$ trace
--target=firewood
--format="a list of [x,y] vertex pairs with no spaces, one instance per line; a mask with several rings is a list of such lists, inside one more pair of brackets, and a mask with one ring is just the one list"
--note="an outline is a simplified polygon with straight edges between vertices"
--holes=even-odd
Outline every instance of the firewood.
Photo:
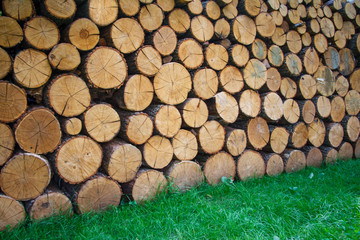
[[300,35],[296,31],[292,30],[290,30],[286,35],[286,45],[290,52],[296,54],[300,52],[302,48],[302,43]]
[[300,77],[299,84],[299,89],[301,94],[301,98],[308,99],[312,99],[315,95],[317,90],[317,86],[316,81],[311,75],[303,75]]
[[351,50],[347,48],[346,48],[339,50],[340,62],[339,70],[342,75],[346,76],[350,75],[353,71],[355,67],[355,59],[353,54]]
[[239,69],[233,66],[229,65],[228,65],[220,72],[219,79],[220,84],[222,88],[226,91],[231,94],[234,94],[240,92],[244,86],[244,80],[242,74]]
[[153,36],[152,41],[153,44],[155,48],[162,56],[166,56],[172,54],[175,50],[177,46],[177,37],[174,30],[171,28],[167,26],[162,26],[157,30]]
[[16,141],[22,150],[23,149],[25,151],[38,154],[45,154],[54,151],[60,143],[62,133],[61,132],[60,126],[59,122],[53,113],[53,112],[48,109],[43,107],[39,107],[30,110],[19,119],[15,126],[15,137]]
[[266,92],[267,91],[275,92],[279,90],[280,89],[281,81],[281,76],[277,68],[271,67],[266,70],[267,72],[267,79],[265,84],[261,90]]
[[204,100],[212,98],[216,93],[218,89],[218,77],[216,73],[213,69],[207,68],[203,68],[205,69],[200,69],[195,72],[193,79],[193,89],[196,95],[200,98]]
[[54,0],[45,0],[41,6],[40,10],[43,15],[53,20],[59,26],[70,22],[75,15],[77,9],[75,0],[60,1]]
[[183,40],[178,44],[178,48],[176,52],[178,58],[187,69],[196,69],[200,67],[203,63],[204,61],[204,57],[202,47],[196,40],[189,38]]
[[[135,16],[140,10],[140,4],[139,0],[118,0],[119,8],[120,8],[120,12],[126,16]],[[161,7],[162,5],[163,4],[159,2],[168,2],[170,3],[172,1],[157,1],[159,6]],[[173,4],[175,3],[172,0]]]
[[316,34],[313,38],[313,41],[315,48],[319,53],[323,53],[327,50],[328,46],[328,43],[327,38],[321,33]]
[[307,47],[311,45],[312,43],[312,38],[310,34],[310,33],[307,32],[305,33],[301,36],[301,38],[303,46]]
[[32,199],[42,194],[45,189],[49,184],[52,176],[52,172],[48,161],[46,158],[36,154],[30,153],[17,153],[9,160],[6,163],[2,168],[0,176],[1,186],[1,190],[7,195],[17,200],[23,201]]
[[23,21],[31,17],[35,12],[34,5],[32,0],[19,0],[15,1],[11,0],[4,0],[2,3],[2,8],[4,12],[6,15],[19,21]]
[[300,115],[300,108],[298,104],[295,100],[291,99],[286,99],[288,100],[285,100],[283,105],[284,107],[284,115],[283,115],[286,122],[287,123],[294,124],[299,121]]
[[134,144],[139,145],[143,144],[152,136],[153,132],[153,122],[149,116],[146,114],[141,112],[139,113],[129,113],[127,114],[121,113],[121,132],[120,136],[124,139]]
[[10,71],[12,68],[12,60],[8,53],[2,48],[0,46],[0,79],[2,79],[7,76]]
[[267,150],[270,150],[270,152],[278,153],[279,154],[283,152],[286,148],[288,144],[289,137],[290,135],[286,128],[282,127],[280,127],[270,126],[269,129],[271,133],[269,143],[270,143],[268,148],[267,146]]
[[229,20],[231,20],[237,17],[238,15],[238,11],[237,6],[232,4],[229,4],[225,6],[222,9],[222,14]]
[[52,21],[42,16],[37,16],[27,21],[24,27],[24,35],[26,40],[29,45],[35,48],[42,50],[48,50],[57,44],[60,39],[60,33],[58,28],[56,24]]
[[232,47],[230,55],[230,60],[238,67],[242,67],[246,65],[249,60],[250,55],[248,49],[244,46],[240,44],[236,44],[232,46]]
[[286,173],[288,173],[300,171],[305,168],[306,164],[306,158],[305,154],[301,151],[300,150],[286,149],[282,155],[280,156],[282,157],[284,161],[284,165]]
[[345,103],[342,97],[338,96],[335,96],[331,101],[331,112],[330,117],[333,122],[341,122],[341,121],[344,117],[346,113],[345,111],[346,109]]
[[173,9],[168,16],[168,21],[169,25],[176,33],[181,34],[185,33],[186,31],[190,29],[190,18],[188,14],[187,14],[185,10],[178,8],[174,9]]
[[261,8],[261,1],[259,0],[239,0],[238,6],[241,13],[242,13],[246,14],[252,17],[259,15]]
[[276,176],[281,174],[284,170],[284,163],[280,155],[275,153],[262,153],[262,156],[266,164],[266,174],[270,176]]
[[332,164],[334,164],[338,158],[338,151],[336,149],[329,147],[320,147],[320,149],[323,155],[325,164],[327,165]]
[[[130,62],[128,59],[129,71],[132,72],[139,72],[142,74],[150,77],[155,75],[159,70],[162,65],[162,60],[161,56],[157,50],[153,47],[149,45],[146,45],[137,50],[135,54],[130,57]],[[134,61],[131,60],[134,59]]]
[[197,15],[201,14],[203,10],[203,6],[201,0],[194,0],[190,2],[186,5],[186,7],[187,11],[192,15]]
[[335,92],[335,78],[331,69],[325,66],[322,66],[318,68],[318,70],[314,75],[314,77],[317,82],[317,91],[322,95],[327,97],[331,95]]
[[48,58],[49,62],[54,69],[56,69],[64,71],[69,71],[73,70],[77,68],[81,62],[80,55],[78,51],[74,45],[67,43],[60,43],[53,47],[51,51],[48,56]]
[[228,127],[225,128],[226,132],[226,137],[225,141],[226,141],[225,147],[228,152],[233,156],[237,156],[241,154],[245,149],[247,145],[247,142],[246,133],[244,130],[240,129],[236,129]]
[[355,29],[354,24],[350,21],[344,21],[343,26],[341,30],[345,35],[346,39],[350,40],[355,33]]
[[198,145],[197,140],[194,134],[187,130],[181,129],[173,138],[172,140],[172,144],[174,152],[174,156],[179,160],[184,161],[189,161],[195,158],[198,152]]
[[244,80],[249,87],[255,90],[257,90],[261,88],[265,83],[267,78],[267,74],[265,65],[263,63],[256,59],[251,59],[247,64],[243,71]]
[[62,179],[66,182],[73,184],[77,184],[85,181],[91,177],[96,174],[97,171],[101,164],[103,154],[100,145],[90,138],[85,136],[78,135],[70,138],[61,144],[56,153],[54,161],[57,172]]
[[0,124],[0,132],[2,133],[0,139],[0,166],[4,165],[11,156],[14,150],[15,146],[15,141],[13,133],[11,129],[8,125],[1,123]]
[[169,105],[151,105],[146,111],[153,119],[156,131],[161,135],[170,138],[176,135],[177,133],[180,129],[182,124],[182,120],[181,115],[179,111],[175,106]]
[[327,66],[332,70],[338,69],[340,64],[340,57],[338,51],[333,47],[328,47],[328,48],[323,55],[325,62],[326,66]]
[[200,165],[194,162],[190,161],[183,161],[179,162],[175,162],[169,167],[167,171],[167,175],[169,179],[169,181],[172,181],[174,185],[178,190],[183,192],[188,190],[199,185],[200,184],[204,181],[204,176],[202,171]]
[[343,142],[339,148],[338,153],[338,159],[343,160],[349,160],[353,158],[354,151],[352,146],[351,144],[347,142]]
[[323,162],[323,157],[322,153],[320,149],[315,147],[305,147],[306,161],[306,166],[311,167],[321,167]]
[[314,146],[316,147],[320,147],[324,142],[326,133],[326,129],[325,125],[323,121],[317,118],[315,118],[313,122],[309,124],[308,129],[309,142]]
[[[256,26],[254,21],[249,17],[245,15],[239,15],[233,20],[232,27],[232,33],[235,40],[244,45],[249,45],[255,40],[256,34]],[[252,2],[250,1],[245,1],[248,2]]]
[[100,27],[108,26],[109,25],[114,22],[117,18],[119,10],[118,1],[114,0],[104,1],[106,2],[101,2],[94,0],[90,0],[86,2],[80,7],[79,12],[81,13],[81,17],[86,17],[91,19],[94,23]]
[[319,66],[320,60],[318,55],[315,49],[311,47],[304,49],[305,53],[303,59],[303,61],[304,67],[307,73],[311,75],[315,73],[317,70]]
[[100,33],[98,28],[94,22],[87,18],[80,18],[70,24],[66,32],[65,33],[65,40],[70,43],[77,47],[79,50],[83,51],[87,51],[92,49],[97,45],[99,41],[100,36],[99,38]]
[[296,54],[292,53],[288,53],[285,57],[284,63],[283,64],[280,69],[280,73],[285,76],[299,76],[301,73],[303,69],[302,62],[301,60]]
[[275,23],[272,16],[268,13],[267,12],[263,12],[256,16],[255,21],[256,29],[258,34],[263,37],[270,37],[274,34],[276,27]]
[[284,107],[283,102],[279,95],[274,92],[269,92],[271,93],[264,93],[262,96],[262,103],[263,101],[262,108],[262,116],[269,122],[276,122],[280,120],[284,113]]
[[360,120],[355,116],[346,116],[342,121],[341,123],[344,128],[344,140],[349,142],[353,142],[357,141],[358,138],[360,133]]
[[158,135],[153,135],[145,144],[143,147],[142,151],[145,162],[149,167],[156,169],[161,169],[169,165],[173,157],[173,148],[170,141],[166,138]]
[[196,98],[188,98],[185,102],[181,104],[178,108],[180,112],[185,125],[192,128],[198,128],[200,127],[207,121],[209,113],[208,108],[205,102],[200,99]]
[[360,156],[360,139],[356,141],[354,149],[354,154],[355,158],[359,158]]
[[204,11],[203,11],[206,16],[211,20],[215,20],[219,19],[219,18],[221,14],[221,10],[218,4],[214,1],[210,0],[211,1],[206,1],[204,4]]
[[239,113],[239,108],[238,103],[234,97],[230,94],[226,92],[218,92],[213,98],[209,106],[209,109],[210,115],[214,115],[222,119],[226,124],[232,123],[236,121]]
[[215,185],[221,183],[223,177],[226,177],[228,179],[232,179],[234,180],[236,173],[236,166],[235,162],[233,158],[229,153],[223,152],[219,152],[214,155],[210,156],[207,160],[204,165],[204,173],[207,183],[211,185]]
[[283,63],[284,59],[284,55],[280,47],[276,45],[272,45],[268,50],[267,57],[269,61],[270,64],[275,67],[280,67]]
[[213,37],[214,33],[214,27],[212,23],[209,19],[202,15],[198,15],[200,16],[196,16],[191,19],[191,23],[190,30],[193,37],[200,42],[204,42],[208,41]]
[[313,101],[316,107],[316,113],[319,118],[327,118],[330,116],[331,112],[331,103],[329,99],[327,97],[323,96],[318,96],[314,98]]
[[358,80],[360,76],[360,70],[359,68],[355,70],[350,76],[349,80],[351,87],[351,89],[353,89],[359,92],[360,92],[360,81]]
[[4,16],[0,16],[0,23],[1,21],[0,30],[0,46],[6,48],[10,48],[15,46],[20,43],[23,39],[23,31],[20,26],[16,20],[10,17]]
[[265,42],[260,39],[255,39],[251,46],[251,51],[254,57],[260,60],[264,60],[266,58],[267,52],[267,47],[265,43]]
[[352,115],[357,115],[360,111],[360,95],[358,91],[354,90],[351,90],[346,94],[345,99],[345,106],[347,114]]
[[261,155],[261,154],[255,151],[251,150],[247,150],[238,158],[237,163],[237,173],[239,178],[243,181],[247,180],[251,178],[261,178],[265,173],[266,168],[264,160]]
[[241,93],[241,95],[239,101],[239,106],[241,115],[248,117],[255,117],[260,113],[261,109],[261,100],[260,95],[256,92],[252,90],[248,89]]
[[293,125],[287,126],[286,127],[286,128],[290,134],[288,146],[290,147],[299,149],[303,147],[307,143],[308,139],[308,129],[305,123],[303,122],[299,122]]
[[260,117],[256,117],[256,118],[249,120],[247,126],[247,134],[250,146],[252,146],[254,149],[259,150],[263,149],[267,144],[269,142],[270,134],[269,128],[267,123],[264,119]]
[[284,46],[286,43],[286,33],[283,28],[279,27],[276,27],[274,34],[271,37],[271,39],[274,44],[278,46]]
[[215,22],[214,29],[214,33],[216,37],[216,38],[221,39],[227,39],[230,34],[231,28],[229,22],[223,18],[221,18]]
[[319,21],[316,19],[311,19],[311,20],[307,22],[307,26],[310,33],[312,34],[316,34],[320,32],[320,30],[321,30]]
[[343,31],[339,30],[335,32],[333,40],[334,44],[340,49],[344,48],[346,45],[347,41],[346,36]]
[[2,107],[2,111],[0,111],[0,121],[3,122],[7,123],[12,122],[16,120],[26,111],[27,107],[27,96],[25,91],[21,88],[9,82],[5,81],[0,81],[0,103]]
[[72,74],[63,74],[54,79],[49,85],[47,90],[49,104],[54,110],[58,114],[67,117],[71,117],[76,116],[84,112],[90,104],[91,96],[88,88],[83,80],[77,76]]
[[223,126],[218,122],[214,120],[210,120],[205,123],[197,132],[197,137],[202,151],[208,154],[213,154],[219,152],[223,147],[225,143],[225,130]]
[[350,48],[352,50],[353,50],[354,55],[358,56],[360,53],[360,34],[358,33],[356,34],[355,34],[349,42]]
[[60,120],[61,127],[65,134],[72,135],[77,135],[81,132],[82,128],[82,121],[78,118],[74,117],[72,118],[67,118]]
[[4,230],[8,227],[13,228],[18,224],[24,221],[26,216],[26,213],[23,205],[22,204],[11,197],[1,194],[0,197],[0,216],[1,220],[0,225],[0,231]]
[[336,29],[341,30],[343,26],[343,18],[341,14],[342,13],[336,12],[334,12],[333,15],[332,19],[335,27]]
[[222,70],[227,65],[229,57],[228,54],[227,50],[221,45],[219,44],[214,44],[212,43],[206,48],[205,53],[205,58],[208,65],[215,70]]
[[302,120],[303,121],[308,124],[312,123],[316,115],[316,108],[314,104],[311,100],[307,100],[305,101],[298,101],[299,107],[300,107],[300,111],[301,115],[300,116]]
[[276,26],[281,26],[283,22],[284,18],[283,20],[283,17],[280,12],[276,10],[277,11],[271,11],[270,13],[273,18],[273,22],[274,21]]
[[281,79],[280,91],[283,97],[287,98],[285,99],[290,99],[295,97],[297,92],[297,85],[295,81],[288,77],[286,77]]
[[[349,83],[348,79],[341,75],[340,75],[336,77],[335,88],[337,94],[342,97],[345,97],[348,92],[349,88]],[[351,75],[350,78],[351,80]]]

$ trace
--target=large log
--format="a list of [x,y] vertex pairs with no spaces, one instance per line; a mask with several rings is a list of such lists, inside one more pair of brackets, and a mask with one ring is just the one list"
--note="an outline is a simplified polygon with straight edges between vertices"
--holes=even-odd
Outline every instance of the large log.
[[236,165],[234,160],[232,156],[229,154],[225,152],[219,152],[209,157],[206,161],[204,165],[204,174],[207,182],[211,185],[215,185],[221,183],[223,177],[226,177],[228,179],[234,179],[236,174]]
[[238,158],[237,163],[237,173],[239,178],[243,181],[247,180],[251,178],[258,178],[262,177],[265,173],[266,166],[265,165],[264,159],[262,158],[261,154],[255,151],[251,150],[247,150]]
[[169,181],[172,181],[175,187],[180,191],[186,191],[201,184],[204,180],[204,176],[202,171],[200,165],[194,162],[190,161],[182,161],[180,162],[174,162],[167,170],[167,175],[169,179]]

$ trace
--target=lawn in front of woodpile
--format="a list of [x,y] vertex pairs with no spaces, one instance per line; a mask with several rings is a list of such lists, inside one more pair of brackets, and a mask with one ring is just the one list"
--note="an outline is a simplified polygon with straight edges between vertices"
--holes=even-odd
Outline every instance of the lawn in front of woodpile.
[[286,174],[276,177],[266,177],[245,182],[232,182],[226,179],[220,186],[212,187],[205,184],[184,194],[171,192],[160,196],[154,201],[139,205],[133,202],[125,203],[102,214],[88,214],[69,217],[64,216],[54,217],[34,223],[28,220],[19,227],[13,230],[0,233],[0,239],[236,239],[360,239],[360,160],[353,160],[318,169],[310,168],[298,173]]

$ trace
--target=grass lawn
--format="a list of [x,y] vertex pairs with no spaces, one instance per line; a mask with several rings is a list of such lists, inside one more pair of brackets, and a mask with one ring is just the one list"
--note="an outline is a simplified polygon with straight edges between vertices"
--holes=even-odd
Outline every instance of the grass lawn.
[[318,169],[310,168],[298,173],[290,174],[283,174],[277,177],[265,177],[261,179],[232,183],[228,181],[216,187],[211,187],[205,184],[184,194],[174,193],[161,195],[156,200],[140,205],[131,202],[125,203],[102,214],[93,214],[77,215],[73,217],[59,216],[37,222],[27,221],[16,229],[0,233],[0,239],[174,239],[311,239],[360,239],[360,160],[341,162],[333,166]]

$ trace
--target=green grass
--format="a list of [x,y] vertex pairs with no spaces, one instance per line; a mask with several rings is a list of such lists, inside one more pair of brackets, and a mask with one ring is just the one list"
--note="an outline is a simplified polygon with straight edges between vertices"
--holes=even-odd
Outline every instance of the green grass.
[[156,200],[139,205],[130,202],[101,214],[93,214],[77,215],[73,217],[60,216],[47,219],[35,223],[28,220],[16,229],[0,233],[0,239],[153,239],[360,239],[360,161],[341,162],[333,166],[317,169],[309,168],[299,173],[289,174],[284,174],[280,176],[233,183],[227,181],[223,184],[216,187],[211,187],[206,184],[196,189],[191,190],[184,194],[174,193],[161,195]]

